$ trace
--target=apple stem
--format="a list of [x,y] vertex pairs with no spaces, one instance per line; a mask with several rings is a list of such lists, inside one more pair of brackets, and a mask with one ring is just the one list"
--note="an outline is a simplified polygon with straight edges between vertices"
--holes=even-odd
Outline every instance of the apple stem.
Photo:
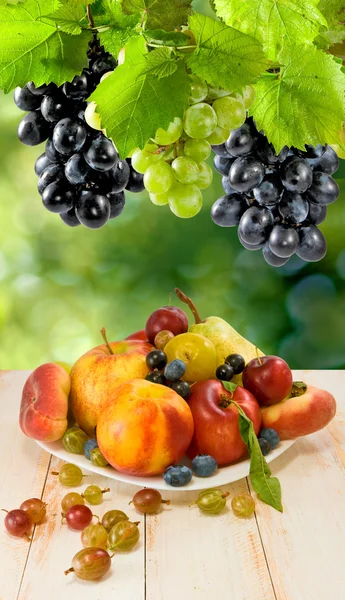
[[1,511],[3,511],[7,513],[10,512],[6,509],[1,509]]
[[185,294],[178,288],[175,288],[175,292],[178,297],[183,303],[187,304],[191,311],[193,315],[195,320],[195,324],[199,324],[203,322],[201,318],[193,301]]
[[257,346],[256,348],[256,353],[258,361],[260,366],[263,364],[259,354],[259,350]]
[[112,350],[107,338],[106,331],[105,327],[103,327],[100,331],[101,334],[107,348],[110,354],[113,355],[114,353]]

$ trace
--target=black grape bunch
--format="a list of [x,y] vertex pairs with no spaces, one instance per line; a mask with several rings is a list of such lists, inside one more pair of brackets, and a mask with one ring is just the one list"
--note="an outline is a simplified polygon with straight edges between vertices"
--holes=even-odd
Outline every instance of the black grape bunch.
[[238,226],[238,236],[241,243],[248,250],[262,250],[263,257],[269,265],[277,267],[285,265],[293,254],[308,262],[317,262],[325,256],[327,249],[325,237],[317,226],[326,219],[327,205],[336,201],[339,195],[339,188],[332,176],[339,167],[338,156],[330,146],[305,146],[305,151],[284,147],[278,155],[263,133],[257,130],[251,117],[240,128],[232,131],[228,139],[224,144],[212,147],[215,153],[214,162],[216,170],[222,175],[222,183],[225,194],[214,203],[211,210],[211,216],[215,224],[224,227]]
[[[115,59],[100,46],[97,39],[90,43],[88,52],[89,64],[80,75],[58,87],[53,83],[35,88],[34,82],[30,82],[23,88],[17,87],[13,96],[16,104],[22,111],[29,111],[20,122],[18,130],[19,141],[29,146],[38,145],[46,140],[45,152],[35,162],[35,171],[38,177],[38,190],[42,198],[42,202],[46,209],[59,215],[63,222],[70,227],[82,225],[92,229],[97,229],[105,225],[107,221],[120,215],[125,205],[125,189],[132,192],[139,192],[144,189],[143,177],[132,168],[130,159],[120,160],[113,143],[101,130],[89,126],[85,119],[85,112],[91,105],[86,100],[105,76],[117,66]],[[97,119],[97,115],[91,112],[89,121]]]

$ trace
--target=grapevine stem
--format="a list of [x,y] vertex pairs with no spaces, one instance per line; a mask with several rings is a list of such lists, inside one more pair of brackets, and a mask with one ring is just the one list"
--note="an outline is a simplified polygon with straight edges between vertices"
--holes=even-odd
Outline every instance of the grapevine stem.
[[106,329],[103,327],[100,331],[100,332],[102,336],[106,346],[110,354],[113,355],[114,353],[108,341],[106,333]]
[[203,322],[199,314],[193,301],[185,294],[178,288],[175,288],[175,292],[178,297],[183,303],[187,304],[194,316],[195,321],[195,325]]
[[180,50],[193,48],[194,49],[198,46],[194,45],[176,46],[169,46],[162,44],[147,43],[148,46],[156,48],[160,48],[164,47],[168,48],[172,50]]
[[91,5],[89,3],[87,6],[87,16],[91,30],[95,28],[95,25],[91,9]]

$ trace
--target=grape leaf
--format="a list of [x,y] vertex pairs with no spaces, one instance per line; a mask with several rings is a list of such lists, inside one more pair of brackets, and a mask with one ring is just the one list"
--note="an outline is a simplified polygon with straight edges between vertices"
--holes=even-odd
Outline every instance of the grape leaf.
[[189,28],[195,36],[197,47],[195,51],[187,57],[187,63],[192,72],[216,87],[241,91],[243,86],[254,82],[268,66],[260,43],[253,38],[209,17],[195,13],[189,18]]
[[172,52],[171,48],[162,47],[155,50],[147,54],[146,67],[141,74],[149,74],[161,78],[166,77],[174,73],[178,68],[178,63],[175,57],[172,56]]
[[284,145],[291,146],[303,149],[305,144],[313,145],[339,142],[339,132],[344,116],[345,103],[344,98],[345,78],[341,63],[328,54],[311,45],[296,45],[281,52],[279,58],[283,65],[280,74],[264,74],[255,86],[255,101],[250,109],[259,130],[263,129],[270,142],[274,145],[276,152],[280,151]]
[[158,44],[164,46],[176,47],[188,45],[190,42],[190,38],[185,34],[181,32],[167,32],[158,28],[157,30],[144,30],[144,36],[148,43],[152,43]]
[[61,31],[74,35],[79,35],[82,30],[81,24],[87,26],[87,19],[85,7],[79,0],[68,0],[68,2],[60,5],[57,10],[47,15],[47,18],[53,20],[58,26]]
[[102,82],[91,96],[89,100],[97,102],[97,112],[101,115],[102,127],[106,128],[107,134],[114,142],[120,154],[124,159],[135,147],[143,148],[149,138],[154,136],[159,127],[167,128],[169,123],[176,117],[182,117],[184,110],[188,105],[188,99],[190,92],[190,80],[181,63],[176,71],[163,79],[159,79],[150,74],[144,73],[148,63],[146,59],[147,51],[143,36],[137,36],[129,41],[126,46],[125,57],[125,63],[117,68],[113,73]]
[[316,38],[315,43],[321,48],[326,49],[335,44],[341,43],[345,38],[345,29],[344,25],[345,21],[345,0],[320,0],[318,8],[327,20],[328,24],[327,30],[320,33],[320,35]]
[[98,5],[97,12],[100,14],[95,14],[94,20],[96,26],[107,25],[108,29],[99,31],[99,36],[101,43],[107,51],[116,57],[121,49],[132,36],[137,34],[137,27],[139,20],[139,15],[127,15],[123,13],[121,5],[121,0],[102,0]]
[[141,13],[146,29],[162,29],[169,31],[179,27],[187,23],[188,17],[191,11],[192,0],[122,0],[123,11],[127,14]]
[[83,68],[88,64],[86,52],[91,35],[89,31],[84,31],[77,37],[68,35],[56,29],[54,24],[44,19],[44,15],[53,12],[56,8],[55,0],[42,0],[39,5],[35,0],[26,0],[25,4],[9,5],[0,8],[0,37],[1,41],[0,50],[0,86],[6,93],[17,86],[23,86],[30,80],[34,81],[37,86],[53,81],[59,85],[67,81],[71,81],[76,74],[80,74]]
[[228,25],[253,36],[262,43],[269,59],[275,61],[282,47],[295,43],[299,44],[312,42],[318,34],[321,26],[327,27],[327,22],[325,18],[317,7],[319,0],[215,0],[217,14]]

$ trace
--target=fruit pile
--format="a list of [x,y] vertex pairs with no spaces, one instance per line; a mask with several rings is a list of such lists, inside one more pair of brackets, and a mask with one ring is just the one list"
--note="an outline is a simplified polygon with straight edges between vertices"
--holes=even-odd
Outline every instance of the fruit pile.
[[221,227],[229,227],[238,226],[238,234],[241,244],[248,250],[262,250],[263,257],[269,265],[277,267],[284,265],[295,252],[303,260],[312,262],[321,260],[326,254],[327,245],[323,233],[316,227],[326,219],[327,205],[336,201],[339,195],[339,187],[331,176],[338,168],[338,156],[330,146],[306,146],[305,151],[284,147],[278,155],[263,133],[257,131],[254,121],[249,117],[242,126],[234,130],[224,144],[213,146],[216,155],[214,161],[215,168],[223,176],[222,183],[225,194],[213,204],[211,214],[213,221]]
[[22,111],[31,111],[19,122],[18,135],[21,142],[30,146],[39,144],[46,140],[45,152],[36,160],[35,171],[38,177],[38,191],[47,210],[58,214],[66,225],[73,227],[81,224],[92,229],[100,228],[109,220],[120,215],[125,205],[125,189],[132,192],[139,192],[144,189],[141,176],[131,167],[131,161],[120,160],[114,145],[101,130],[93,104],[87,104],[86,100],[101,80],[113,71],[117,63],[99,44],[96,38],[90,45],[89,54],[89,66],[80,75],[59,87],[53,83],[36,87],[31,81],[23,88],[15,88],[14,99],[16,104]]
[[[269,477],[269,468],[263,457],[276,448],[280,441],[312,433],[326,426],[334,416],[336,407],[333,395],[293,380],[291,370],[285,361],[276,356],[266,356],[222,319],[215,316],[202,320],[192,300],[176,288],[178,298],[189,306],[194,316],[195,324],[189,326],[187,315],[180,307],[166,306],[153,312],[148,319],[145,329],[120,342],[108,342],[105,331],[101,330],[105,343],[92,349],[77,360],[69,374],[59,365],[50,363],[38,367],[29,377],[24,387],[20,413],[20,425],[24,433],[38,440],[53,441],[61,439],[63,447],[71,453],[83,454],[97,466],[111,466],[120,472],[136,476],[163,476],[166,483],[174,487],[186,486],[193,477],[211,477],[219,468],[236,463],[248,455],[256,470],[254,489],[262,500],[281,510],[279,481]],[[83,473],[78,466],[65,464],[59,472],[60,483],[74,486],[82,481]],[[90,489],[85,493],[97,503],[106,491]],[[276,487],[274,496],[270,493],[269,486]]]

